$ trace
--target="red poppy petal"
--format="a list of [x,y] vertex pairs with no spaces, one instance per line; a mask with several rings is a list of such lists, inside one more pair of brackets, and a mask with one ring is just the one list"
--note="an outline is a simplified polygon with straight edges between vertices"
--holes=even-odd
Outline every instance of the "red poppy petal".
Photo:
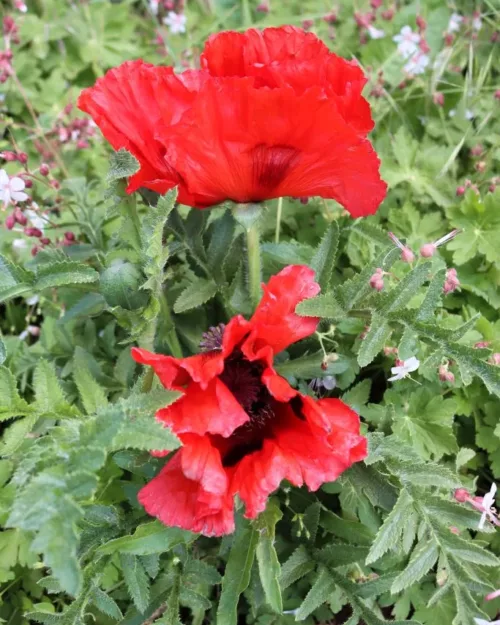
[[165,387],[169,389],[183,390],[183,386],[191,380],[200,384],[202,388],[206,387],[213,378],[222,372],[224,366],[224,362],[222,354],[216,353],[204,353],[189,357],[180,359],[159,354],[155,354],[140,348],[132,348],[132,356],[136,362],[153,367],[160,380]]
[[238,202],[257,202],[281,196],[320,196],[337,200],[355,216],[374,213],[385,195],[386,185],[380,179],[378,158],[367,140],[343,118],[339,104],[333,99],[328,99],[321,87],[314,87],[298,96],[292,87],[258,89],[253,78],[213,78],[204,84],[197,99],[178,125],[167,133],[162,128],[158,128],[157,139],[165,144],[167,159],[181,176],[187,190],[201,207],[216,204],[228,199]]
[[276,372],[272,367],[267,367],[264,371],[261,378],[263,383],[267,388],[271,395],[277,400],[281,402],[287,402],[297,395],[297,391],[291,387],[287,380],[278,374]]
[[218,495],[222,495],[226,494],[228,486],[228,479],[223,467],[219,450],[213,446],[208,436],[199,436],[192,434],[186,434],[182,436],[183,444],[181,458],[181,464],[184,475],[191,480],[199,482],[204,491]]
[[248,421],[249,417],[233,395],[221,380],[214,378],[205,387],[192,381],[185,390],[185,394],[179,400],[167,407],[159,410],[156,415],[159,420],[167,424],[176,434],[189,433],[203,435],[208,432],[212,434],[219,434],[224,437],[228,437],[240,426]]
[[206,43],[201,58],[201,65],[214,76],[248,76],[259,75],[259,69],[270,65],[281,67],[287,61],[293,60],[296,70],[300,70],[301,62],[313,59],[318,63],[319,59],[328,55],[329,51],[325,44],[313,34],[292,26],[285,26],[277,28],[268,28],[261,30],[251,29],[241,33],[230,31],[219,33],[211,36]]
[[157,518],[168,526],[173,526],[210,536],[220,536],[234,531],[233,500],[230,496],[221,497],[205,492],[199,483],[188,478],[184,474],[181,467],[182,448],[164,467],[159,474],[140,491],[138,495],[139,502],[143,505],[147,513]]
[[308,422],[296,417],[290,406],[283,406],[278,420],[274,425],[272,438],[264,440],[262,449],[245,456],[234,469],[230,489],[232,493],[238,493],[246,507],[245,517],[253,518],[265,508],[267,498],[279,485],[284,478],[296,486],[307,485],[310,490],[315,490],[324,483],[333,481],[354,463],[366,457],[366,439],[359,434],[359,419],[355,413],[353,417],[344,409],[345,405],[331,404],[322,407],[328,414],[331,423],[338,422],[341,426],[327,434],[310,426]]
[[272,357],[268,353],[269,347],[277,354],[289,345],[314,333],[319,322],[317,318],[298,316],[294,311],[298,303],[306,299],[313,297],[319,293],[320,287],[314,280],[314,271],[306,266],[295,265],[286,267],[270,279],[267,285],[263,285],[264,294],[250,321],[252,330],[242,347],[243,352],[251,361],[258,357],[267,359],[268,365],[272,365]]
[[92,87],[84,90],[79,97],[78,106],[81,110],[90,114],[114,149],[124,148],[131,152],[139,161],[141,168],[131,179],[128,189],[129,193],[141,186],[163,193],[180,182],[177,172],[165,161],[165,148],[155,140],[156,129],[160,122],[167,128],[178,121],[195,96],[203,76],[201,72],[185,72],[181,75],[174,74],[173,68],[165,66],[154,66],[138,60],[126,62],[116,68],[111,70]]

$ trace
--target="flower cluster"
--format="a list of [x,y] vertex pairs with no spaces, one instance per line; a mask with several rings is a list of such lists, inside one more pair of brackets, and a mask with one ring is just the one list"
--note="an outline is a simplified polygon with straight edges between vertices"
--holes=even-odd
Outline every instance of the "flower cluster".
[[[226,326],[214,328],[204,337],[202,354],[180,359],[153,354],[143,349],[133,348],[134,360],[153,367],[164,387],[181,391],[182,396],[173,404],[157,412],[157,419],[171,428],[184,445],[169,458],[160,473],[139,492],[139,500],[148,512],[170,526],[177,526],[207,535],[222,535],[234,530],[234,496],[238,495],[245,506],[245,516],[252,519],[264,510],[268,496],[285,479],[297,486],[305,484],[313,491],[325,482],[334,480],[353,463],[362,460],[367,454],[366,439],[360,435],[359,416],[339,399],[314,399],[295,390],[274,370],[273,357],[293,343],[314,333],[320,320],[297,316],[293,311],[299,302],[318,294],[319,286],[314,280],[314,272],[305,266],[289,266],[270,279],[260,303],[250,321],[236,315]],[[165,456],[168,450],[158,450],[157,456]]]
[[140,61],[128,62],[109,72],[91,88],[84,90],[79,99],[79,107],[90,114],[115,149],[126,148],[139,160],[140,169],[129,181],[128,192],[144,187],[162,193],[178,185],[180,203],[200,208],[212,206],[227,200],[240,203],[256,202],[284,196],[299,197],[318,196],[335,199],[355,217],[374,213],[385,196],[386,186],[379,176],[379,160],[366,136],[373,127],[369,105],[361,94],[366,81],[360,66],[335,56],[314,34],[289,26],[242,33],[224,32],[209,38],[201,57],[201,69],[175,74],[172,67],[156,67]]
[[424,23],[420,28],[420,32],[414,32],[409,25],[403,27],[398,35],[394,35],[393,39],[397,44],[398,52],[403,59],[407,61],[404,67],[404,71],[411,76],[422,74],[430,63],[430,58],[428,54],[429,49],[425,39],[422,34],[425,29]]

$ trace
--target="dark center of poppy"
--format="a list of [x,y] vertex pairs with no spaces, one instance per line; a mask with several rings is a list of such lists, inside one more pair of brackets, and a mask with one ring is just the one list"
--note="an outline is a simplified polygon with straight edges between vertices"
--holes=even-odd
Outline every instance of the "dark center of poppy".
[[236,349],[230,357],[226,359],[224,369],[220,378],[231,392],[250,417],[250,421],[236,429],[227,441],[227,445],[223,457],[223,465],[227,467],[234,465],[247,455],[261,448],[270,423],[275,416],[275,401],[261,380],[262,373],[264,368],[260,362],[251,362],[245,358],[240,350]]
[[285,145],[274,145],[258,144],[251,150],[252,166],[252,172],[254,183],[259,190],[271,191],[279,186],[298,159],[299,153],[296,148]]

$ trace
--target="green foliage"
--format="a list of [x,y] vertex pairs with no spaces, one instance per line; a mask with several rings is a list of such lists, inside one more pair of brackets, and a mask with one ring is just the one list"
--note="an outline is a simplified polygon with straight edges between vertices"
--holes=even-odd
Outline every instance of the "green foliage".
[[[452,497],[456,487],[482,497],[500,475],[500,428],[498,421],[500,330],[499,189],[495,174],[499,163],[498,58],[493,40],[498,14],[491,1],[483,3],[479,30],[469,3],[457,0],[452,9],[436,0],[396,3],[393,20],[382,19],[388,4],[373,12],[373,24],[385,36],[359,43],[368,32],[354,20],[354,11],[367,12],[369,4],[337,3],[335,24],[323,17],[332,8],[319,0],[273,2],[268,13],[258,10],[258,0],[222,0],[176,3],[174,11],[185,14],[187,34],[169,32],[167,12],[161,4],[120,2],[76,3],[28,3],[27,13],[6,7],[19,30],[4,39],[13,56],[1,99],[4,126],[0,151],[27,152],[27,166],[3,158],[2,170],[32,180],[27,207],[43,229],[43,237],[25,235],[20,223],[0,231],[0,622],[8,624],[120,625],[288,625],[293,621],[358,625],[471,625],[475,618],[496,619],[496,602],[484,602],[484,596],[499,586],[500,542],[490,521],[478,532],[479,510]],[[365,92],[376,124],[370,138],[381,160],[389,195],[375,216],[353,219],[331,199],[283,199],[236,207],[229,202],[203,211],[179,205],[175,188],[163,195],[145,188],[127,194],[128,179],[139,171],[139,160],[124,148],[114,152],[70,104],[109,69],[131,58],[175,66],[175,73],[198,65],[202,44],[214,31],[281,24],[299,25],[310,20],[311,28],[330,48],[370,69]],[[314,493],[282,483],[257,519],[246,520],[240,499],[236,498],[237,533],[221,540],[163,524],[147,516],[137,494],[171,459],[150,452],[175,452],[182,443],[154,414],[178,400],[183,390],[166,390],[150,369],[140,370],[131,357],[130,344],[175,357],[198,355],[202,333],[236,315],[252,316],[259,284],[252,280],[251,267],[264,282],[290,263],[313,268],[322,293],[297,305],[297,315],[320,318],[316,332],[274,356],[274,368],[300,393],[327,400],[342,398],[359,416],[369,444],[369,456]],[[413,79],[392,38],[407,24],[417,33],[417,14],[428,22],[422,34],[430,48],[428,67]],[[144,144],[140,123],[133,122],[126,143],[113,136],[113,145],[126,145],[143,159],[161,148]],[[421,362],[410,378],[388,382],[391,366],[414,356]],[[417,251],[455,228],[461,232],[425,259]],[[392,230],[416,256],[407,264],[387,235]],[[465,17],[451,44],[444,39],[453,11]],[[461,286],[449,294],[443,288],[453,266]],[[119,87],[124,98],[137,98],[134,82]],[[152,108],[137,97],[138,115],[151,116]],[[384,278],[381,292],[369,285],[375,271]],[[41,161],[49,162],[49,176],[38,175]],[[161,135],[163,122],[155,119],[155,132]],[[1,225],[15,208],[7,205]],[[174,492],[167,505],[180,506]]]

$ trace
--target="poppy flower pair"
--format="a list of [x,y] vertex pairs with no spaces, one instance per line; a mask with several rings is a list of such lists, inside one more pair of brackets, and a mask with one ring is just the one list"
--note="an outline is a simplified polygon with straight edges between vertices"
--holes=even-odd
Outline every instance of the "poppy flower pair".
[[[285,479],[295,486],[306,485],[314,491],[322,484],[334,480],[352,464],[366,457],[367,449],[366,439],[360,435],[359,416],[339,399],[315,399],[299,392],[274,370],[274,356],[293,343],[315,333],[319,319],[296,316],[294,309],[299,302],[318,294],[320,287],[314,280],[314,271],[304,266],[289,266],[273,277],[264,288],[264,294],[251,320],[236,315],[224,328],[214,328],[204,337],[202,354],[180,359],[151,353],[143,349],[133,348],[132,355],[137,362],[151,366],[165,387],[183,393],[175,403],[158,411],[156,417],[177,435],[183,446],[169,458],[160,473],[139,492],[139,500],[149,514],[158,518],[166,525],[179,527],[210,536],[226,535],[234,530],[234,498],[237,494],[245,506],[245,516],[252,519],[265,509],[267,498]],[[166,456],[169,450],[157,450],[156,455]]]
[[80,109],[90,114],[114,149],[125,148],[139,160],[140,169],[129,181],[128,192],[144,187],[162,194],[177,185],[179,202],[200,209],[228,200],[239,203],[257,202],[284,196],[302,197],[315,196],[335,199],[355,217],[374,213],[385,196],[386,186],[379,176],[379,160],[366,136],[374,126],[369,105],[361,94],[366,80],[360,67],[333,54],[314,34],[289,26],[243,32],[224,32],[209,38],[201,57],[201,68],[176,74],[172,67],[150,65],[140,60],[127,62],[109,72],[92,87],[83,91],[78,102]]

